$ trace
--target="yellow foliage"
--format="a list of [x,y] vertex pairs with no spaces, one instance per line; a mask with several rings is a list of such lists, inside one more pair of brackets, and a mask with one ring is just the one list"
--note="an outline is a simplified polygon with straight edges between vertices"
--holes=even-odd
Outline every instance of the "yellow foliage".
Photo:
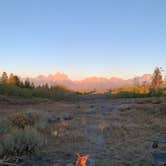
[[140,94],[146,94],[150,92],[150,91],[149,87],[142,86],[130,87],[126,87],[128,86],[120,88],[114,89],[112,90],[112,94],[117,94],[121,92],[126,92]]

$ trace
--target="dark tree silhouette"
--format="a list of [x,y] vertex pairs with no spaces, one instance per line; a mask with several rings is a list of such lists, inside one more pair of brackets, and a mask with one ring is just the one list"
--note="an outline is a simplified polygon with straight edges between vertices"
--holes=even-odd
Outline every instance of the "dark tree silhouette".
[[20,86],[20,80],[18,76],[14,75],[11,73],[8,80],[8,83],[11,84],[18,86]]
[[1,78],[0,77],[0,82],[4,84],[8,83],[8,76],[6,72],[3,72]]
[[156,67],[156,69],[154,71],[152,81],[152,88],[153,90],[157,90],[160,89],[163,82],[162,75],[161,70],[162,72],[162,69],[158,67]]
[[26,79],[24,85],[25,88],[31,88],[31,84],[29,80],[30,79]]

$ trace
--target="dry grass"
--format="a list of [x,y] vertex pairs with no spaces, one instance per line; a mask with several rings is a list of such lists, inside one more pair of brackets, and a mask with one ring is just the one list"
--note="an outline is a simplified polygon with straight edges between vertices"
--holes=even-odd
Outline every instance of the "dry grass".
[[[150,154],[150,145],[145,141],[148,139],[157,138],[166,139],[166,132],[164,136],[166,129],[166,102],[165,98],[147,98],[143,99],[129,99],[99,100],[95,100],[88,102],[83,101],[79,103],[50,102],[38,103],[31,105],[24,106],[24,110],[21,105],[4,106],[0,108],[0,114],[2,113],[3,117],[7,116],[6,110],[7,111],[15,113],[22,112],[31,112],[36,113],[43,119],[37,123],[34,127],[38,126],[43,134],[44,133],[48,141],[43,151],[42,162],[43,165],[53,165],[53,163],[57,163],[61,166],[65,165],[68,163],[73,163],[77,160],[75,154],[79,153],[82,155],[90,155],[90,158],[94,158],[97,166],[146,166],[151,166],[152,162]],[[51,124],[44,123],[48,116],[59,116],[61,117],[71,115],[71,113],[75,117],[71,120],[61,120],[60,122]],[[40,166],[38,159],[34,158],[32,162]],[[93,102],[93,109],[91,106]],[[49,163],[47,160],[49,157]]]

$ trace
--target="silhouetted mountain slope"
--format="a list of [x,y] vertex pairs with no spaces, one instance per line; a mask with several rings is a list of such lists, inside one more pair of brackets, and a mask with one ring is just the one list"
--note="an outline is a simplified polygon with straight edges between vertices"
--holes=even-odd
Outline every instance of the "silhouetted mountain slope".
[[149,84],[151,81],[151,75],[149,74],[144,74],[143,76],[131,78],[132,79],[127,79],[127,80],[115,77],[110,78],[98,77],[89,77],[85,79],[78,81],[74,81],[69,78],[66,74],[57,72],[59,73],[57,73],[53,75],[51,74],[47,76],[41,75],[37,77],[33,78],[31,78],[29,79],[35,83],[35,85],[40,85],[48,83],[49,86],[54,85],[61,85],[71,89],[78,90],[95,90],[93,89],[99,90],[113,88],[118,88],[124,86],[131,86],[136,85]]

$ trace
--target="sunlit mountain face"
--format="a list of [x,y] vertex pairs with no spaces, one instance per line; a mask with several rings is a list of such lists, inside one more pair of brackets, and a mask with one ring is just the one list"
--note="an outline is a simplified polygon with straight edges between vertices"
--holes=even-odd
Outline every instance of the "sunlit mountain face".
[[30,78],[30,81],[34,82],[36,86],[46,84],[46,82],[49,86],[54,85],[59,85],[64,86],[73,90],[102,90],[112,88],[117,88],[125,86],[132,86],[137,85],[150,84],[152,77],[150,74],[144,74],[143,76],[131,78],[132,79],[127,79],[127,80],[115,77],[110,78],[98,77],[89,77],[79,81],[75,81],[70,79],[66,74],[58,72],[59,73],[53,74],[51,74],[47,76],[41,75],[34,78]]

